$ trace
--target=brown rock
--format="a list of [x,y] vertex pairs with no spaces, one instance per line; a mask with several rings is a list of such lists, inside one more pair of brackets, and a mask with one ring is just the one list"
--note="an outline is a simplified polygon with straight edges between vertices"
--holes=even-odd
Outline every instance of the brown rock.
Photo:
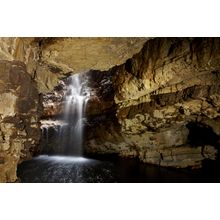
[[[0,182],[15,182],[17,178],[16,173],[18,163],[25,159],[30,158],[31,152],[31,148],[34,148],[39,140],[40,136],[40,131],[39,124],[40,116],[39,107],[41,104],[39,101],[39,97],[36,85],[31,79],[30,75],[26,72],[26,68],[23,63],[15,61],[0,61],[0,83],[1,81],[0,88],[1,93],[0,96],[0,157]],[[37,120],[33,120],[34,117]]]
[[[114,68],[110,71],[113,77],[114,96],[117,112],[116,116],[119,124],[115,123],[109,125],[109,121],[103,120],[102,125],[96,125],[92,135],[88,135],[87,146],[87,150],[94,152],[114,152],[124,156],[135,155],[145,162],[164,166],[185,167],[200,167],[203,159],[215,159],[216,155],[216,149],[211,145],[214,144],[218,148],[220,139],[218,118],[220,117],[220,105],[219,101],[220,93],[220,38],[156,38],[148,41],[145,45],[141,52],[135,55],[124,64]],[[192,131],[188,124],[191,122],[196,124],[202,121],[203,125],[201,129],[206,129],[206,125],[212,134],[207,133],[207,135],[215,136],[215,141],[200,135],[200,143],[204,144],[194,146],[194,142],[191,142]]]

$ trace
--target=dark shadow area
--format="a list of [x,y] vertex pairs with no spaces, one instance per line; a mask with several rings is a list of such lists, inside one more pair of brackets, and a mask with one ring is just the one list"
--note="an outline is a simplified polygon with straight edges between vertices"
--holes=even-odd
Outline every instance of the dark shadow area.
[[[219,135],[215,134],[212,128],[208,126],[201,123],[190,122],[187,126],[188,130],[189,128],[189,133],[188,137],[189,143],[193,146],[200,146],[211,145],[219,149]],[[210,182],[218,182],[219,177],[220,161],[220,156],[219,151],[218,149],[218,153],[216,157],[216,160],[211,160],[207,159],[203,160],[202,165],[202,169],[200,169],[196,171],[197,175],[201,177],[204,182],[206,182],[207,178]]]
[[209,165],[197,170],[185,169],[166,168],[147,164],[141,162],[137,159],[125,159],[121,158],[116,155],[109,156],[105,156],[93,156],[87,157],[81,161],[76,160],[71,157],[58,157],[54,159],[46,156],[41,156],[22,163],[18,166],[17,174],[21,181],[25,183],[81,183],[85,182],[92,183],[203,183],[201,182],[208,183],[220,183],[220,172],[217,172],[219,166],[213,165]]
[[210,145],[215,146],[218,144],[219,136],[214,133],[212,128],[201,123],[189,122],[186,126],[189,130],[188,140],[190,145],[195,146],[199,146]]

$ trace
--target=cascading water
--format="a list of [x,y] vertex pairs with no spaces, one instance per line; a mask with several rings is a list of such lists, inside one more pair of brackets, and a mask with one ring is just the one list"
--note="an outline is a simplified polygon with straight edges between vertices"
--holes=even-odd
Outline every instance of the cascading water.
[[46,126],[42,126],[41,130],[42,128],[42,138],[47,141],[45,142],[48,143],[48,127]]
[[[62,98],[60,98],[60,103],[62,103],[63,111],[61,117],[52,118],[48,120],[44,120],[41,126],[42,132],[42,154],[34,159],[40,164],[43,163],[45,173],[44,177],[48,179],[48,171],[53,179],[57,179],[57,177],[64,182],[68,180],[65,178],[74,172],[73,180],[77,182],[83,182],[85,173],[90,175],[89,165],[99,165],[98,161],[83,157],[83,135],[86,105],[90,97],[90,92],[92,95],[92,90],[87,86],[88,82],[88,76],[85,74],[75,74],[75,75],[68,77],[65,81],[62,94]],[[59,177],[59,172],[63,176]],[[44,165],[48,166],[48,170]],[[71,181],[73,181],[71,176]]]
[[64,107],[64,111],[60,119],[61,120],[45,120],[41,127],[42,131],[43,146],[44,146],[43,152],[52,154],[61,155],[66,155],[81,156],[83,152],[83,147],[82,149],[83,141],[83,123],[85,119],[85,111],[87,102],[90,96],[90,90],[87,86],[88,79],[85,74],[76,74],[66,79],[66,87],[63,100]]
[[67,140],[64,140],[65,145],[66,153],[79,156],[83,153],[82,147],[83,137],[83,125],[84,115],[86,107],[87,102],[89,98],[89,91],[86,84],[87,84],[87,78],[84,76],[79,75],[81,74],[76,74],[74,75],[69,77],[69,83],[65,97],[64,120],[68,125],[67,129],[69,129],[69,137],[62,136],[62,140],[64,138]]

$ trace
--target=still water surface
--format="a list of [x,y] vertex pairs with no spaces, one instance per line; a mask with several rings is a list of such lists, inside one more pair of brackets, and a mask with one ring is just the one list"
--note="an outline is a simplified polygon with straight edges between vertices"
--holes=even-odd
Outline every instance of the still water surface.
[[18,176],[22,182],[27,183],[101,183],[142,183],[161,183],[166,182],[171,183],[186,182],[220,182],[220,175],[217,168],[218,165],[214,164],[213,166],[209,165],[203,169],[195,170],[165,168],[142,163],[135,159],[126,159],[115,157],[102,157],[90,158],[82,157],[60,156],[52,156],[42,155],[21,163],[18,167]]

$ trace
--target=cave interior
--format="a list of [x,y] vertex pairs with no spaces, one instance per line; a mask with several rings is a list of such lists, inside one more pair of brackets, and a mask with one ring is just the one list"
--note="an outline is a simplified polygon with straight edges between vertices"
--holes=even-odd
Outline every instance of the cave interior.
[[147,38],[130,38],[0,38],[0,182],[220,182],[220,176],[218,172],[220,157],[219,153],[220,145],[220,38]]

